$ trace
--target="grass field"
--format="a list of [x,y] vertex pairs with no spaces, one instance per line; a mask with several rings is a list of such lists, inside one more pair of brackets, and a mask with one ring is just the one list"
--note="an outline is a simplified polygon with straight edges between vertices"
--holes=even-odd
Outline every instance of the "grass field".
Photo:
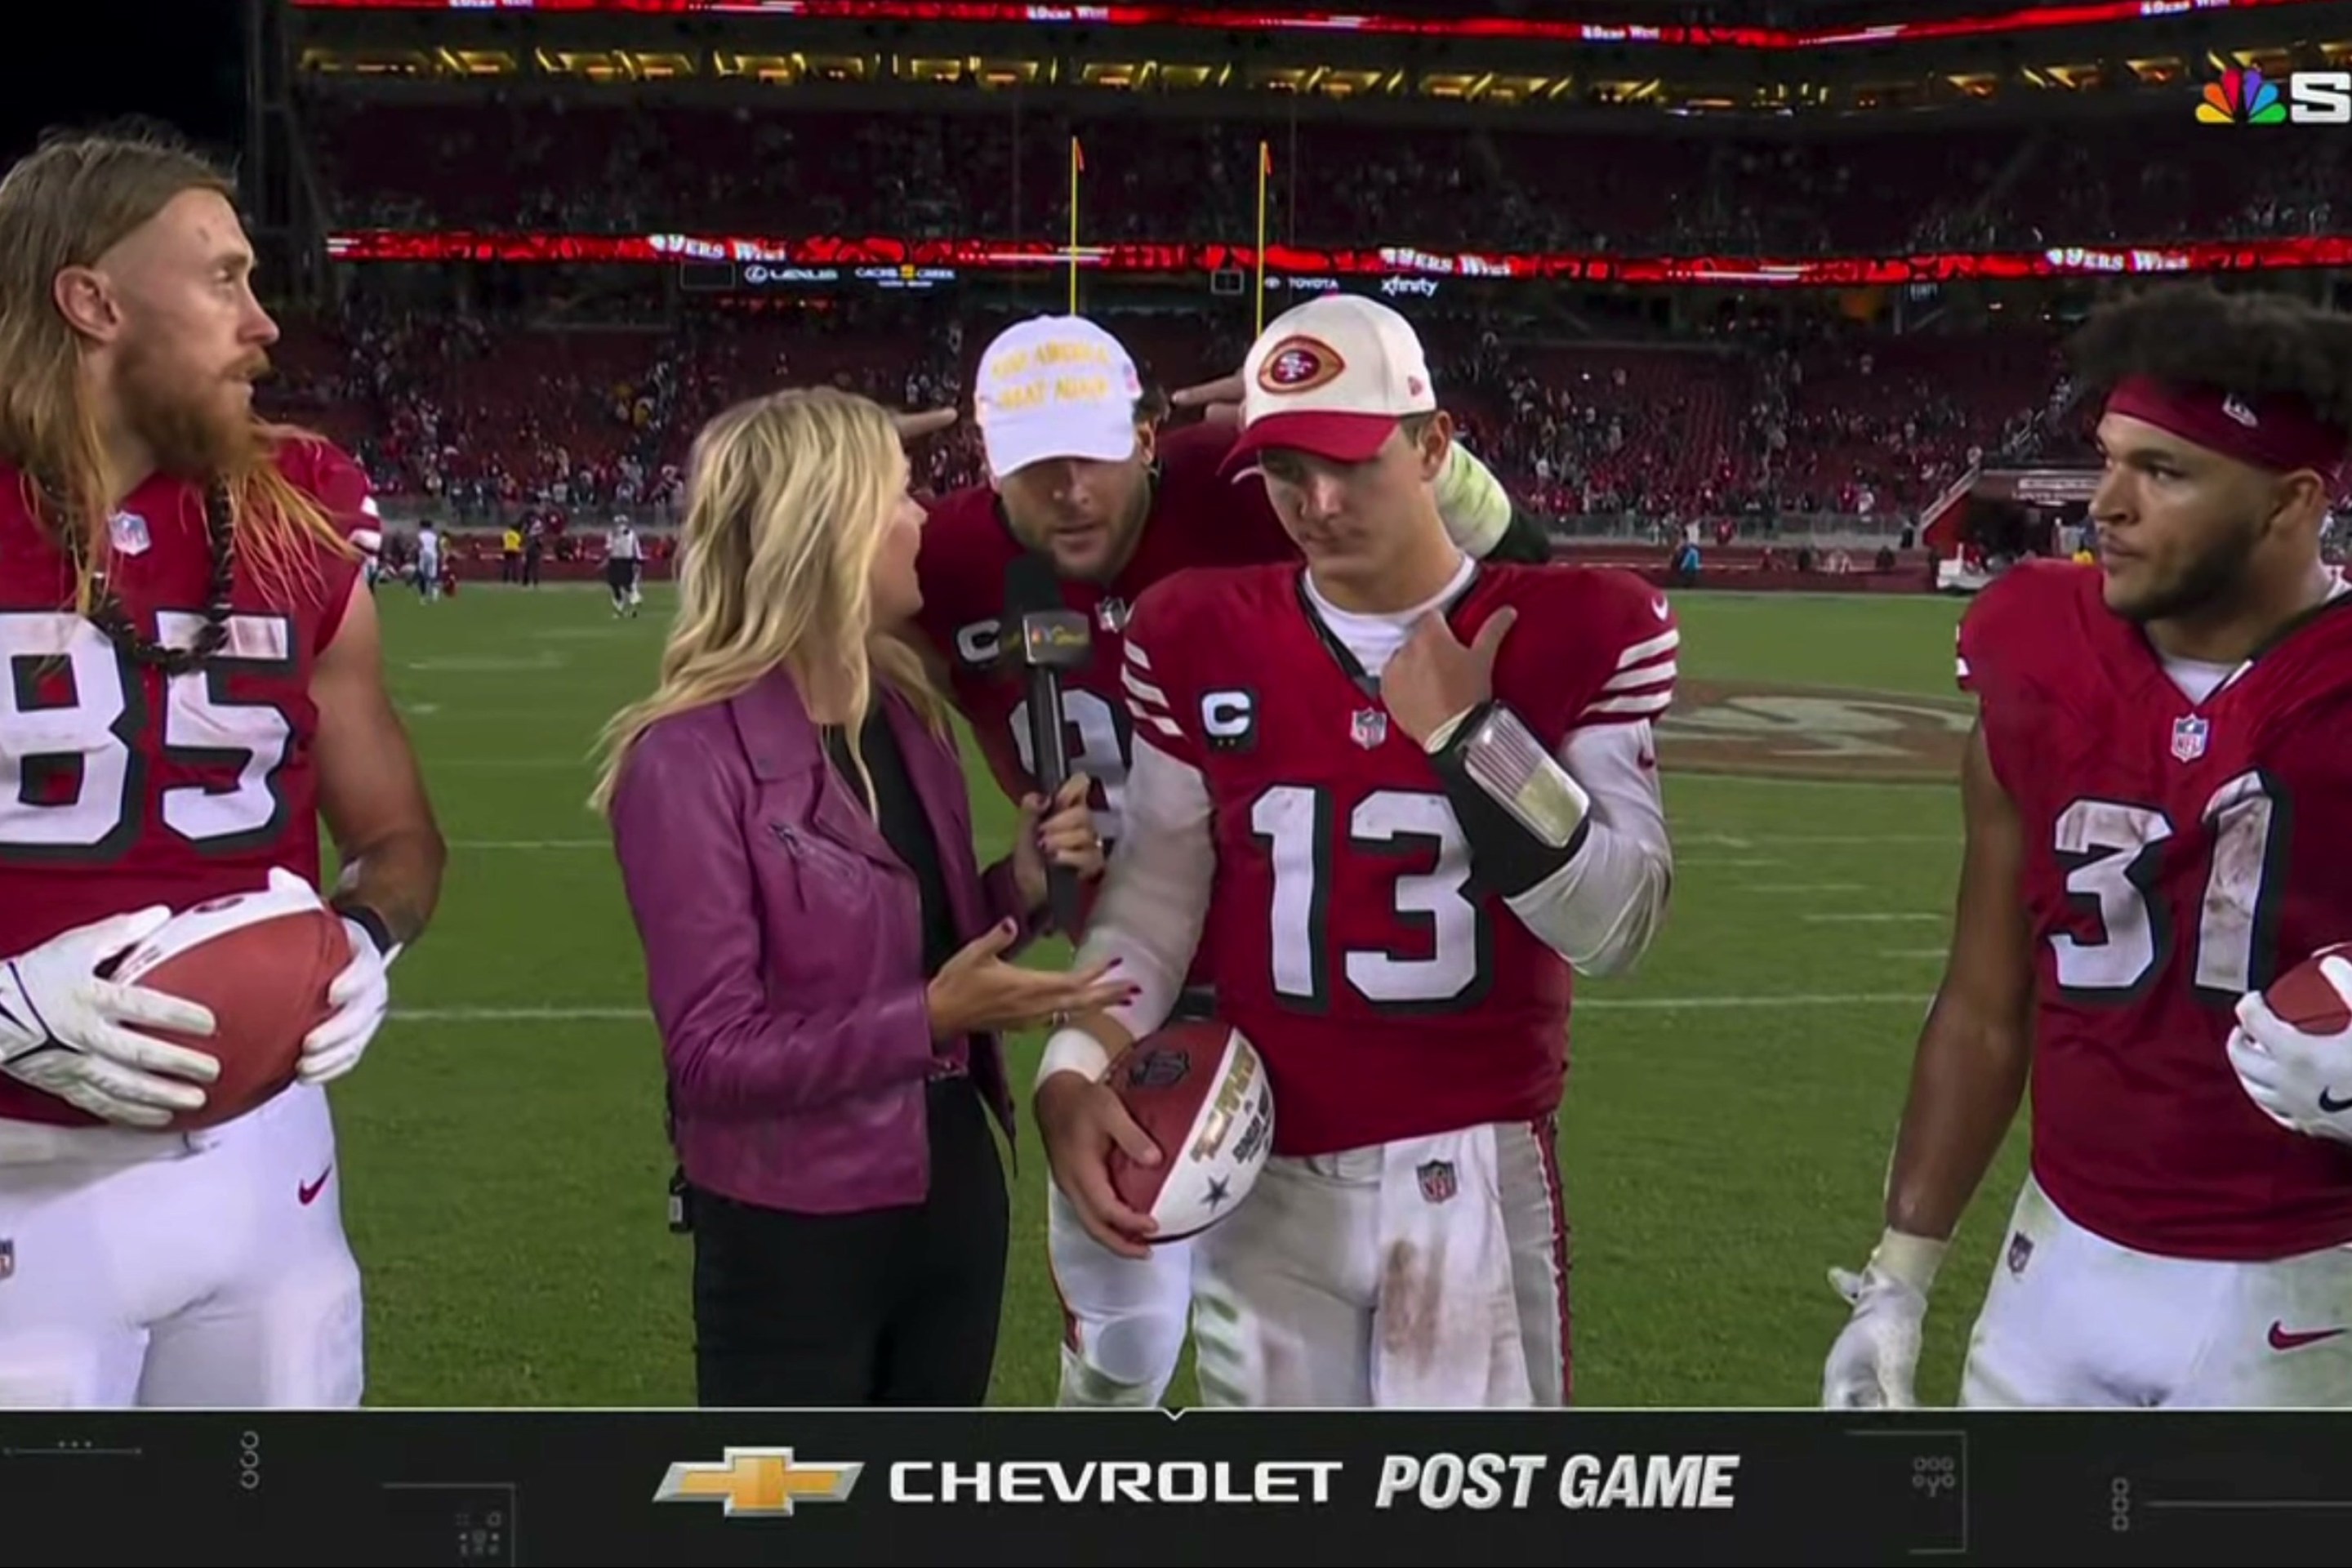
[[[1561,1147],[1572,1221],[1577,1394],[1581,1405],[1791,1405],[1816,1402],[1821,1359],[1844,1315],[1823,1270],[1859,1262],[1876,1236],[1880,1186],[1916,1030],[1938,973],[1957,862],[1958,803],[1949,765],[1966,716],[1951,689],[1953,604],[1927,598],[1752,596],[1682,595],[1684,702],[1662,748],[1679,870],[1670,926],[1636,976],[1580,990]],[[436,927],[395,971],[394,1016],[362,1069],[337,1088],[346,1219],[368,1279],[373,1405],[646,1405],[691,1404],[686,1240],[667,1233],[658,1045],[645,1009],[641,961],[601,824],[583,806],[597,726],[650,680],[669,601],[656,589],[639,621],[614,622],[597,590],[473,587],[436,606],[385,590],[388,662],[453,848]],[[1026,1135],[1016,1185],[1015,1257],[993,1400],[1013,1405],[1051,1403],[1058,1323],[1043,1267],[1045,1163]],[[1929,1325],[1921,1399],[1951,1401],[1962,1347],[2021,1170],[2021,1134],[1964,1230]],[[1001,851],[1010,814],[981,774],[972,786],[984,859]],[[1039,1042],[1018,1040],[1016,1071],[1025,1083]]]

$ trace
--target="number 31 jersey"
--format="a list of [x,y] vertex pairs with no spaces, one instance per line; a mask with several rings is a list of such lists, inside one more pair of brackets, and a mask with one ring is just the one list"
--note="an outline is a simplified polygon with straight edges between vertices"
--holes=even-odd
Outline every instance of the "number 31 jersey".
[[2236,1003],[2325,945],[2352,938],[2352,601],[2339,595],[2196,701],[2176,684],[2139,627],[2106,609],[2096,568],[2033,561],[2016,566],[1974,601],[1959,629],[1960,685],[1979,697],[1989,757],[2021,817],[2027,858],[2024,895],[2036,949],[2038,999],[2032,1081],[2032,1164],[2038,1183],[2071,1219],[2124,1246],[2167,1256],[2264,1260],[2352,1241],[2352,1148],[2281,1130],[2248,1100],[2224,1054]]
[[[70,929],[159,902],[175,909],[265,883],[271,866],[318,880],[320,851],[311,749],[317,716],[308,690],[316,658],[336,632],[358,572],[358,556],[307,544],[278,570],[241,554],[225,647],[201,672],[173,677],[135,664],[88,619],[74,612],[72,569],[52,538],[26,509],[19,471],[0,464],[0,958],[21,952]],[[133,626],[147,637],[185,647],[202,626],[210,594],[211,562],[202,490],[160,475],[128,495],[116,514],[110,579]],[[345,455],[308,441],[283,451],[279,468],[345,531],[375,525],[363,476]],[[0,1076],[0,1117],[83,1123],[92,1120],[64,1102]]]
[[[1303,568],[1294,565],[1193,572],[1159,584],[1139,599],[1128,635],[1125,679],[1138,739],[1200,773],[1206,785],[1216,861],[1203,932],[1216,949],[1218,1015],[1250,1037],[1266,1061],[1276,1105],[1276,1152],[1301,1156],[1555,1113],[1564,1083],[1572,973],[1565,961],[1474,879],[1466,844],[1444,786],[1423,749],[1356,680],[1306,595]],[[1571,730],[1653,720],[1670,703],[1678,633],[1664,598],[1629,573],[1580,568],[1484,564],[1450,605],[1448,621],[1465,646],[1498,608],[1517,607],[1494,669],[1495,692],[1556,755]]]

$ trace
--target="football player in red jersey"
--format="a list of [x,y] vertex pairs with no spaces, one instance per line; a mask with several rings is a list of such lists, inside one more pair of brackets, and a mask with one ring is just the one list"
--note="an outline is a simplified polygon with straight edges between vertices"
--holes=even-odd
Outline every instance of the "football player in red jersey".
[[1121,838],[1081,948],[1091,961],[1117,956],[1140,990],[1136,1005],[1055,1032],[1041,1068],[1035,1108],[1055,1181],[1101,1246],[1130,1256],[1147,1251],[1151,1221],[1118,1204],[1106,1175],[1110,1145],[1151,1152],[1100,1076],[1111,1055],[1163,1023],[1202,934],[1215,948],[1216,1014],[1254,1041],[1271,1075],[1275,1152],[1248,1200],[1195,1240],[1195,1348],[1203,1397],[1218,1405],[1558,1405],[1569,1397],[1567,1259],[1553,1123],[1563,1085],[1572,973],[1621,973],[1644,952],[1664,915],[1672,865],[1650,730],[1672,701],[1678,632],[1664,598],[1627,572],[1480,563],[1448,536],[1434,499],[1452,435],[1411,324],[1369,299],[1326,296],[1272,321],[1245,361],[1243,428],[1227,465],[1254,467],[1304,563],[1193,571],[1153,585],[1137,602],[1121,658],[1136,739]]
[[[0,1405],[352,1405],[362,1371],[361,1281],[341,1227],[326,1083],[352,1069],[385,1015],[390,962],[424,928],[437,898],[444,852],[408,743],[381,679],[377,621],[349,537],[375,526],[363,478],[325,442],[263,423],[251,405],[277,329],[249,289],[253,258],[224,176],[158,137],[103,134],[52,138],[0,183]],[[228,893],[319,881],[322,813],[345,868],[331,901],[344,915],[352,957],[330,994],[336,1011],[305,1041],[298,1082],[257,1110],[203,1131],[169,1127],[173,1113],[201,1108],[217,1058],[154,1033],[210,1037],[215,1023],[204,1009],[109,979],[107,965],[176,911]]]
[[2352,321],[2280,298],[2171,288],[2105,309],[2075,343],[2080,384],[2103,393],[2096,565],[2036,559],[2016,565],[1975,599],[1959,626],[1959,677],[1979,705],[1961,777],[1966,840],[1948,967],[1920,1037],[1886,1187],[1883,1237],[1862,1272],[1832,1271],[1853,1310],[1823,1370],[1829,1406],[1909,1405],[1927,1300],[1951,1237],[2032,1086],[2031,1165],[1975,1329],[1959,1395],[1966,1405],[2352,1405],[2352,1150],[2283,1083],[2274,1115],[2231,1070],[2232,1010],[2246,1010],[2248,1066],[2303,1060],[2316,1041],[2264,1016],[2258,993],[2316,949],[2352,937],[2352,881],[2340,857],[2352,844],[2352,607],[2317,541],[2352,434]]
[[[1008,327],[981,354],[974,402],[992,478],[933,503],[920,554],[925,630],[945,663],[952,689],[1002,789],[1016,802],[1035,791],[1025,683],[999,657],[1008,564],[1024,552],[1049,554],[1064,582],[1064,602],[1093,620],[1091,663],[1066,677],[1061,699],[1070,768],[1096,781],[1098,832],[1111,843],[1119,837],[1131,740],[1119,652],[1129,605],[1151,584],[1188,568],[1296,560],[1297,551],[1259,487],[1220,471],[1236,431],[1213,423],[1158,433],[1133,360],[1113,334],[1082,317],[1039,317]],[[1049,1188],[1049,1260],[1066,1317],[1060,1403],[1079,1407],[1156,1405],[1180,1358],[1191,1296],[1187,1248],[1172,1242],[1139,1259],[1106,1251],[1079,1225],[1057,1188]],[[1544,560],[1549,544],[1540,522],[1516,511],[1498,481],[1463,446],[1449,446],[1435,490],[1449,529],[1466,551],[1493,559]],[[1183,1005],[1195,1016],[1206,1005],[1197,988]],[[1207,953],[1200,954],[1193,980],[1208,979]]]

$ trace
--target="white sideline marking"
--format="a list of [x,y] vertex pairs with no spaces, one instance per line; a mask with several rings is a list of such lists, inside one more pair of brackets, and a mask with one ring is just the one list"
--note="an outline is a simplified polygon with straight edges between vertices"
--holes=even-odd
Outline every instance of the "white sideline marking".
[[[1916,991],[1895,992],[1612,998],[1577,998],[1573,1011],[1603,1010],[1654,1011],[1763,1008],[1801,1008],[1884,1004],[1926,1005],[1930,996]],[[492,1007],[448,1007],[394,1008],[388,1021],[431,1024],[608,1022],[651,1022],[650,1013],[645,1008],[618,1006],[585,1007],[527,1006]]]
[[1865,912],[1825,912],[1809,913],[1803,917],[1807,921],[1819,923],[1843,922],[1874,923],[1905,921],[1937,921],[1948,918],[1943,912],[1893,912],[1869,911]]

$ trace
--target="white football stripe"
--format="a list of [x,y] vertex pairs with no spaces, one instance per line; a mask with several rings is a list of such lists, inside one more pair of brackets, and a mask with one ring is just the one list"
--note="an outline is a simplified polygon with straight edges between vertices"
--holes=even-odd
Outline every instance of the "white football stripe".
[[1610,678],[1603,685],[1603,690],[1623,690],[1673,684],[1678,678],[1677,667],[1672,659],[1662,662],[1629,669]]
[[1644,662],[1678,647],[1680,638],[1677,628],[1628,647],[1619,655],[1615,668],[1622,669]]
[[1149,702],[1164,710],[1171,705],[1164,690],[1155,685],[1140,679],[1130,670],[1121,669],[1121,681],[1126,690],[1135,697]]
[[1633,694],[1596,700],[1583,710],[1583,714],[1618,713],[1648,715],[1664,711],[1672,706],[1673,697],[1672,691],[1661,690],[1655,692]]
[[1138,703],[1129,703],[1130,716],[1137,723],[1146,725],[1165,735],[1181,739],[1184,731],[1172,719],[1153,711]]

